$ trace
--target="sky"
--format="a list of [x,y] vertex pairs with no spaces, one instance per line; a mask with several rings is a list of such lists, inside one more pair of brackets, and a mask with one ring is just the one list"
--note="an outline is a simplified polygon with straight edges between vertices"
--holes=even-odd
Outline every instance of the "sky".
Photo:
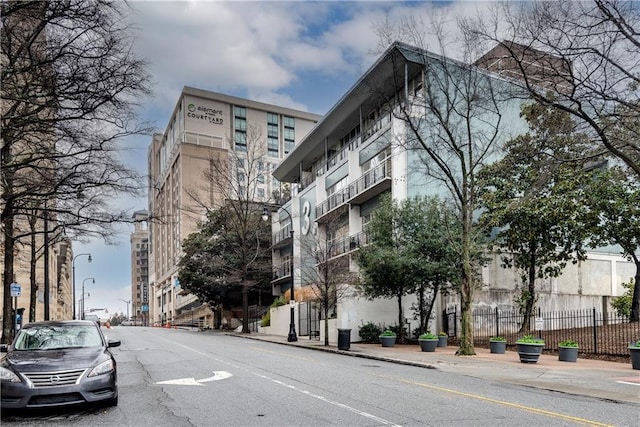
[[[153,96],[140,101],[140,118],[151,123],[163,133],[183,86],[189,86],[320,114],[324,114],[338,101],[377,58],[379,38],[375,30],[382,21],[398,22],[403,17],[411,16],[427,21],[434,16],[444,17],[448,30],[455,36],[456,18],[475,15],[484,11],[490,2],[476,1],[387,2],[383,1],[298,1],[286,2],[264,1],[140,1],[131,1],[126,17],[139,29],[134,48],[138,55],[146,59],[152,82]],[[126,312],[131,295],[130,236],[133,227],[124,226],[116,237],[117,245],[107,245],[98,239],[82,244],[74,242],[74,254],[91,253],[92,263],[87,262],[87,256],[78,256],[74,263],[78,299],[82,296],[81,286],[85,282],[85,308],[90,309],[106,309],[109,315]],[[124,160],[142,174],[146,174],[147,150],[152,138],[144,136],[125,141],[126,148],[122,151]],[[130,211],[148,209],[146,200],[123,199],[115,201],[118,208]],[[453,48],[447,55],[456,59],[456,52]]]

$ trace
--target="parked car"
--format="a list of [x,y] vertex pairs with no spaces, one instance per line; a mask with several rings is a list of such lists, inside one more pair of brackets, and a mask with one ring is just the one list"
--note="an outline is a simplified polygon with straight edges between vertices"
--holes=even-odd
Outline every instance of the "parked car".
[[74,320],[72,321],[50,321],[29,323],[23,326],[10,346],[3,344],[0,349],[4,353],[0,362],[1,397],[1,409],[41,408],[101,402],[111,406],[118,404],[117,365],[110,349],[121,345],[119,340],[107,340],[96,322],[87,320]]

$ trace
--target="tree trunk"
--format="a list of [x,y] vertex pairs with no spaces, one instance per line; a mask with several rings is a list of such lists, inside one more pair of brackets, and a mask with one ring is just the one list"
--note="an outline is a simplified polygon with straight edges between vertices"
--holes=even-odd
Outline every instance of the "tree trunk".
[[37,260],[36,247],[36,240],[34,218],[30,219],[31,227],[31,244],[30,257],[31,255],[30,264],[30,290],[29,313],[29,322],[36,322],[36,317],[37,291],[38,287],[36,277],[36,264]]
[[475,355],[474,345],[473,322],[473,267],[471,259],[471,234],[472,220],[468,204],[463,203],[461,208],[462,212],[462,257],[460,298],[461,296],[461,337],[460,346],[456,353],[458,355]]
[[324,315],[324,344],[325,346],[329,346],[329,329],[328,318],[329,308],[328,301],[325,301],[328,303],[324,305],[323,313]]
[[14,276],[14,249],[15,243],[13,237],[13,214],[9,206],[5,206],[6,217],[3,219],[4,237],[4,257],[3,292],[3,310],[2,333],[1,342],[8,345],[13,339],[13,325],[14,319],[12,315],[12,309],[11,286]]
[[246,282],[242,282],[242,290],[243,312],[242,333],[246,334],[250,333],[249,326],[249,318],[248,295],[248,287]]
[[399,338],[399,343],[404,343],[404,326],[403,311],[402,296],[402,292],[400,291],[397,296],[398,310],[398,318],[399,332],[398,330]]
[[536,298],[535,291],[535,284],[537,263],[537,259],[536,255],[537,251],[537,243],[534,239],[529,242],[529,253],[528,272],[527,280],[528,278],[527,300],[526,298],[523,314],[523,323],[520,329],[520,332],[530,332],[531,328],[531,319]]

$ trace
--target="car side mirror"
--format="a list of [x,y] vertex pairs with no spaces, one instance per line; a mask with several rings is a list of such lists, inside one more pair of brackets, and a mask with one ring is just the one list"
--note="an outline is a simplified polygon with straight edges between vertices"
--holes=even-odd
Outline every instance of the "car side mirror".
[[5,353],[8,352],[8,345],[6,344],[0,344],[0,352],[1,352]]
[[108,347],[110,348],[115,347],[119,347],[121,345],[121,341],[119,340],[108,340]]

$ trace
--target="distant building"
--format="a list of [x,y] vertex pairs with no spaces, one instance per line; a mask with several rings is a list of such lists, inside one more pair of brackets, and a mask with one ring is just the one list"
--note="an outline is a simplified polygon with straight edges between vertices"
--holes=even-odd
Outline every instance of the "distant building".
[[131,311],[129,314],[132,320],[143,325],[148,325],[149,317],[149,262],[148,248],[149,244],[148,213],[145,209],[133,213],[134,226],[134,230],[130,237],[131,253],[131,292],[130,305]]
[[[314,114],[189,87],[184,87],[163,134],[154,135],[148,152],[149,188],[149,249],[150,323],[158,324],[190,323],[193,319],[204,326],[217,327],[222,320],[221,313],[214,314],[209,305],[184,291],[177,277],[177,264],[180,258],[182,241],[194,231],[208,209],[222,205],[224,197],[206,177],[213,158],[225,159],[233,152],[241,156],[246,152],[252,129],[257,129],[264,140],[265,151],[261,160],[256,166],[260,171],[255,203],[273,201],[273,192],[281,193],[280,184],[270,174],[278,163],[310,130],[321,117]],[[243,179],[237,171],[239,183]]]

